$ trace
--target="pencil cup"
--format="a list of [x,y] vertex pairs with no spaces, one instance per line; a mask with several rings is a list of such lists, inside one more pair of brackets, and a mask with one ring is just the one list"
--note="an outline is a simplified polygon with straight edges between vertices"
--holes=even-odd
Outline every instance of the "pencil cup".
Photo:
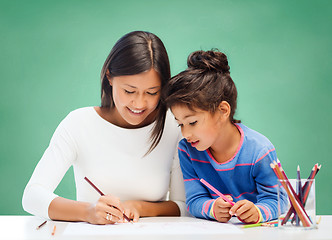
[[288,180],[279,180],[278,185],[278,211],[279,215],[278,220],[278,227],[284,228],[295,229],[311,229],[316,228],[316,217],[315,194],[315,179],[304,179],[300,180],[296,179],[290,179]]

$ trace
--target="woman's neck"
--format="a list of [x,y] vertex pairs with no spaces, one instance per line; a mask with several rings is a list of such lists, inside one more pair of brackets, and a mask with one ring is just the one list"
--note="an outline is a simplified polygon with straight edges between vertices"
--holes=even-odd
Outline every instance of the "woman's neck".
[[229,122],[222,128],[222,132],[220,133],[220,137],[209,149],[211,153],[217,162],[221,163],[225,162],[229,160],[235,155],[241,141],[241,134],[239,130],[233,123]]

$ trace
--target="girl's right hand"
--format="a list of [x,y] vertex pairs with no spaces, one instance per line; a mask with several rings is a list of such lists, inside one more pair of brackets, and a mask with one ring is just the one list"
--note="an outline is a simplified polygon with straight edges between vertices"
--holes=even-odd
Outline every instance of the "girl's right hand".
[[118,222],[122,222],[124,221],[123,216],[123,212],[124,212],[123,208],[119,199],[113,196],[107,195],[105,195],[100,197],[98,201],[94,204],[91,204],[88,209],[87,218],[87,222],[94,224],[102,225],[109,224],[113,224]]
[[[214,217],[215,217],[217,221],[222,222],[224,223],[229,221],[232,216],[231,214],[230,216],[229,210],[231,209],[232,205],[224,200],[223,198],[219,197],[215,202],[213,206]],[[227,198],[231,201],[233,201],[233,199],[230,195],[226,195]]]

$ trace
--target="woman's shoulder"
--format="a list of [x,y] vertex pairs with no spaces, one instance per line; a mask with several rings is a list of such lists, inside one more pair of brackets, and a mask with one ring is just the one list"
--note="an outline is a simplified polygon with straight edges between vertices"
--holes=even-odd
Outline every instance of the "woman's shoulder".
[[91,124],[95,118],[94,107],[83,107],[81,108],[80,108],[70,111],[65,118],[61,121],[60,125],[66,126],[71,128],[72,127],[78,126],[86,122],[90,122]]

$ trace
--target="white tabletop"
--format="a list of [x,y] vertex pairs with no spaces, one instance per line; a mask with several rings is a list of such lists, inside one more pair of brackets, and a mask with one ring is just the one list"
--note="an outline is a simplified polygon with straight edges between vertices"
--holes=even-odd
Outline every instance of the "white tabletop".
[[[182,234],[162,233],[156,233],[145,235],[130,235],[127,231],[115,236],[96,234],[98,235],[80,234],[68,235],[69,226],[73,226],[72,223],[57,221],[48,221],[43,227],[36,231],[36,227],[41,224],[44,220],[33,216],[0,216],[0,239],[59,239],[63,240],[68,239],[75,239],[86,240],[90,239],[99,240],[110,239],[115,240],[140,239],[149,240],[165,240],[175,240],[179,239],[184,240],[191,240],[202,239],[206,240],[219,239],[217,240],[226,239],[232,240],[243,239],[248,240],[252,239],[259,240],[278,240],[295,239],[299,240],[314,239],[332,239],[332,216],[328,215],[323,215],[317,229],[305,230],[295,230],[267,227],[241,228],[242,224],[227,223],[232,225],[231,227],[235,226],[237,231],[233,233],[219,234],[212,234],[207,232],[206,234],[200,234],[187,232]],[[204,220],[188,217],[155,217],[151,218],[141,218],[139,223],[161,223],[157,226],[162,226],[162,223],[178,223],[181,229],[181,224],[201,223],[208,220]],[[55,236],[51,234],[54,228],[56,224],[56,229]]]

